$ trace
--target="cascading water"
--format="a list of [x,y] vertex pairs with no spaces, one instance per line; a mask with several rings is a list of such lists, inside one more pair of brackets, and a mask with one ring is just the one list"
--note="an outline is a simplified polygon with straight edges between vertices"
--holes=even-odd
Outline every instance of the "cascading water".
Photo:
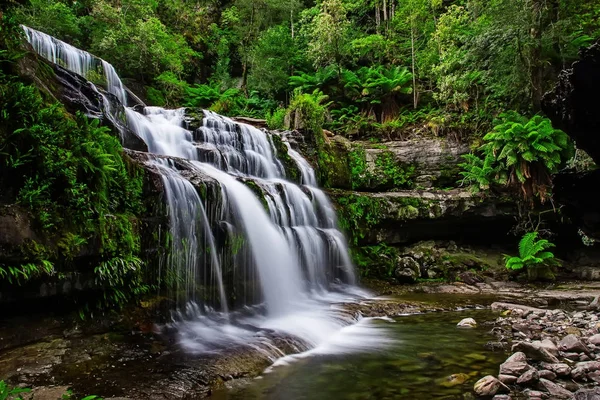
[[[189,130],[184,109],[168,110],[156,107],[145,107],[143,113],[124,107],[128,127],[145,141],[151,154],[148,163],[162,178],[170,223],[171,254],[166,270],[160,274],[172,289],[180,307],[172,325],[178,330],[181,343],[191,351],[206,351],[234,344],[256,346],[277,359],[283,354],[265,340],[264,332],[278,332],[298,338],[299,350],[319,348],[356,349],[356,328],[348,331],[350,325],[356,322],[351,314],[340,311],[336,304],[359,299],[367,295],[355,286],[355,277],[345,238],[338,228],[335,212],[327,197],[318,187],[314,171],[308,162],[286,142],[288,156],[296,163],[301,176],[300,185],[287,180],[285,168],[277,156],[272,138],[266,132],[205,110],[201,127]],[[43,33],[24,27],[28,39],[39,54],[84,77],[100,63],[106,79],[106,89],[126,105],[126,91],[113,67],[108,63]],[[189,174],[204,177],[204,190],[214,194],[212,201],[204,192],[204,203],[190,179]],[[365,335],[361,346],[370,348],[373,342]],[[114,110],[106,110],[108,115],[114,115]],[[342,332],[351,332],[348,339]]]
[[72,46],[49,35],[31,28],[23,26],[28,41],[37,53],[54,63],[58,64],[69,70],[89,79],[90,71],[98,72],[98,68],[101,67],[106,81],[107,91],[115,96],[123,105],[127,105],[127,97],[126,92],[122,83],[116,72],[111,64],[88,53]]

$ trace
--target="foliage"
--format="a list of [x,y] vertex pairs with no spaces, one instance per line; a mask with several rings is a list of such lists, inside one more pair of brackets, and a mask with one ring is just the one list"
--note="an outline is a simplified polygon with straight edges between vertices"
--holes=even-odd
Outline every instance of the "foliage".
[[372,276],[380,278],[393,276],[393,274],[397,265],[398,250],[383,243],[372,246],[366,246],[358,247],[352,250],[352,258],[361,276],[365,277]]
[[357,246],[363,238],[364,239],[373,226],[380,222],[382,202],[379,199],[367,196],[355,194],[353,194],[337,198],[337,202],[340,206],[340,225],[347,233],[351,233],[350,241],[352,245]]
[[273,111],[274,112],[267,111],[266,118],[268,128],[274,130],[283,129],[285,126],[285,118],[287,110],[280,107]]
[[[46,274],[64,275],[74,268],[73,260],[91,245],[98,249],[97,258],[90,257],[88,261],[102,266],[108,261],[136,259],[140,251],[140,241],[136,219],[144,210],[142,199],[143,171],[128,160],[118,139],[96,119],[91,119],[81,114],[71,115],[53,99],[45,100],[36,86],[24,83],[12,70],[12,64],[22,55],[14,50],[16,37],[6,36],[1,44],[0,53],[0,183],[3,203],[15,203],[32,215],[35,230],[52,239],[52,243],[38,243],[33,240],[20,248],[26,263],[19,265],[0,265],[0,279],[19,284]],[[126,294],[117,301],[122,305],[124,297],[131,298],[143,287],[139,274],[135,277],[122,268],[119,281],[112,281],[110,290],[122,290]],[[18,26],[7,24],[3,27],[20,33]]]
[[519,256],[513,256],[505,255],[505,264],[507,269],[512,270],[516,270],[527,269],[531,277],[533,273],[529,271],[531,270],[552,266],[561,264],[555,258],[554,254],[546,249],[548,249],[556,246],[545,239],[537,239],[538,235],[538,232],[531,232],[524,235],[520,241],[519,246]]
[[28,393],[32,390],[28,388],[20,389],[22,388],[11,388],[2,380],[0,380],[0,400],[17,399],[22,399],[21,394],[24,393]]
[[509,112],[500,116],[502,120],[483,138],[485,142],[478,150],[482,153],[480,157],[471,154],[464,156],[465,162],[461,166],[465,171],[461,173],[464,178],[463,182],[474,186],[479,189],[487,189],[492,184],[504,185],[508,184],[519,188],[523,196],[529,199],[535,195],[539,195],[541,201],[544,201],[550,185],[550,174],[557,172],[559,167],[569,159],[572,147],[565,133],[553,128],[549,120],[540,116],[535,116],[529,119],[514,112]]
[[317,89],[312,94],[297,92],[291,102],[287,110],[287,117],[290,121],[291,126],[288,128],[305,128],[317,135],[321,135],[323,125],[325,120],[326,108],[327,104],[323,103],[329,98]]
[[406,189],[412,186],[411,176],[414,174],[415,167],[411,165],[401,165],[395,161],[393,152],[387,151],[383,151],[375,157],[373,168],[369,170],[366,159],[366,153],[364,147],[357,145],[348,155],[352,189]]

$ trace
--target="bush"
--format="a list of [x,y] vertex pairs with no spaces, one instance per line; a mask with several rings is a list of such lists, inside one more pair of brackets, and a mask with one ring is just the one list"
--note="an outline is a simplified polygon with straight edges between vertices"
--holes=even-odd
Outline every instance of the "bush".
[[266,115],[266,119],[268,128],[274,130],[281,129],[285,129],[285,121],[286,109],[280,107],[272,112],[268,111]]

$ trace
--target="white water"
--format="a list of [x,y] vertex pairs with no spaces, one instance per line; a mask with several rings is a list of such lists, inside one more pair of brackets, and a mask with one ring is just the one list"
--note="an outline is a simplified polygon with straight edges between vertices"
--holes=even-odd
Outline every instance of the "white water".
[[[141,114],[131,108],[125,108],[128,127],[145,141],[151,155],[147,164],[161,175],[170,224],[171,253],[166,267],[161,276],[180,306],[171,325],[177,329],[181,344],[190,351],[199,352],[214,351],[236,345],[253,346],[275,360],[284,354],[272,344],[272,334],[296,337],[297,350],[311,353],[369,350],[382,344],[382,333],[369,331],[364,322],[352,327],[356,320],[340,308],[341,303],[360,301],[370,295],[354,286],[356,279],[344,236],[338,229],[334,210],[326,195],[318,188],[314,170],[306,160],[286,142],[288,155],[294,160],[301,174],[301,185],[287,181],[284,167],[277,157],[272,138],[260,130],[205,110],[202,127],[192,131],[187,128],[184,109],[168,110],[156,107],[146,107]],[[43,33],[24,27],[28,39],[41,55],[85,77],[96,65],[99,59]],[[126,91],[113,67],[100,59],[108,90],[125,105]],[[204,200],[198,194],[198,180],[205,191]]]
[[22,26],[29,42],[38,54],[51,61],[62,66],[67,69],[80,75],[85,78],[88,78],[91,71],[97,72],[99,66],[101,66],[106,82],[108,92],[116,96],[123,105],[127,105],[127,96],[123,85],[115,70],[111,64],[82,50],[76,48],[71,45],[44,33],[28,27]]

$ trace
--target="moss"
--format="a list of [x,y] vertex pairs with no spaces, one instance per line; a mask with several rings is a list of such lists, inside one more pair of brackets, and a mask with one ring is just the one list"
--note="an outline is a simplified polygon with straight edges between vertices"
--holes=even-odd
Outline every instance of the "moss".
[[382,279],[388,279],[393,276],[396,266],[399,253],[398,249],[384,244],[380,244],[373,246],[368,246],[356,247],[351,250],[351,254],[354,262],[357,267],[359,274],[363,277],[372,277]]
[[385,151],[377,155],[372,169],[369,169],[366,156],[366,151],[363,145],[359,144],[355,144],[348,155],[351,185],[353,189],[387,190],[394,189],[409,189],[414,186],[412,181],[415,171],[415,166],[410,164],[404,165],[396,162],[393,153],[389,151]]
[[255,181],[248,179],[244,179],[242,182],[254,193],[255,193],[259,200],[263,206],[267,213],[269,213],[269,206],[267,200],[263,191],[260,187]]
[[353,193],[339,197],[336,200],[339,206],[339,219],[340,225],[350,237],[351,244],[357,245],[361,239],[365,238],[369,231],[375,226],[380,223],[382,216],[382,212],[384,204],[384,200],[369,196]]
[[408,206],[401,207],[398,212],[398,219],[403,220],[408,220],[415,219],[419,217],[419,210],[415,207],[411,205],[406,205]]
[[296,183],[301,183],[301,173],[295,161],[292,159],[288,153],[288,149],[287,147],[279,135],[271,134],[272,142],[276,151],[278,159],[282,162],[288,179]]

